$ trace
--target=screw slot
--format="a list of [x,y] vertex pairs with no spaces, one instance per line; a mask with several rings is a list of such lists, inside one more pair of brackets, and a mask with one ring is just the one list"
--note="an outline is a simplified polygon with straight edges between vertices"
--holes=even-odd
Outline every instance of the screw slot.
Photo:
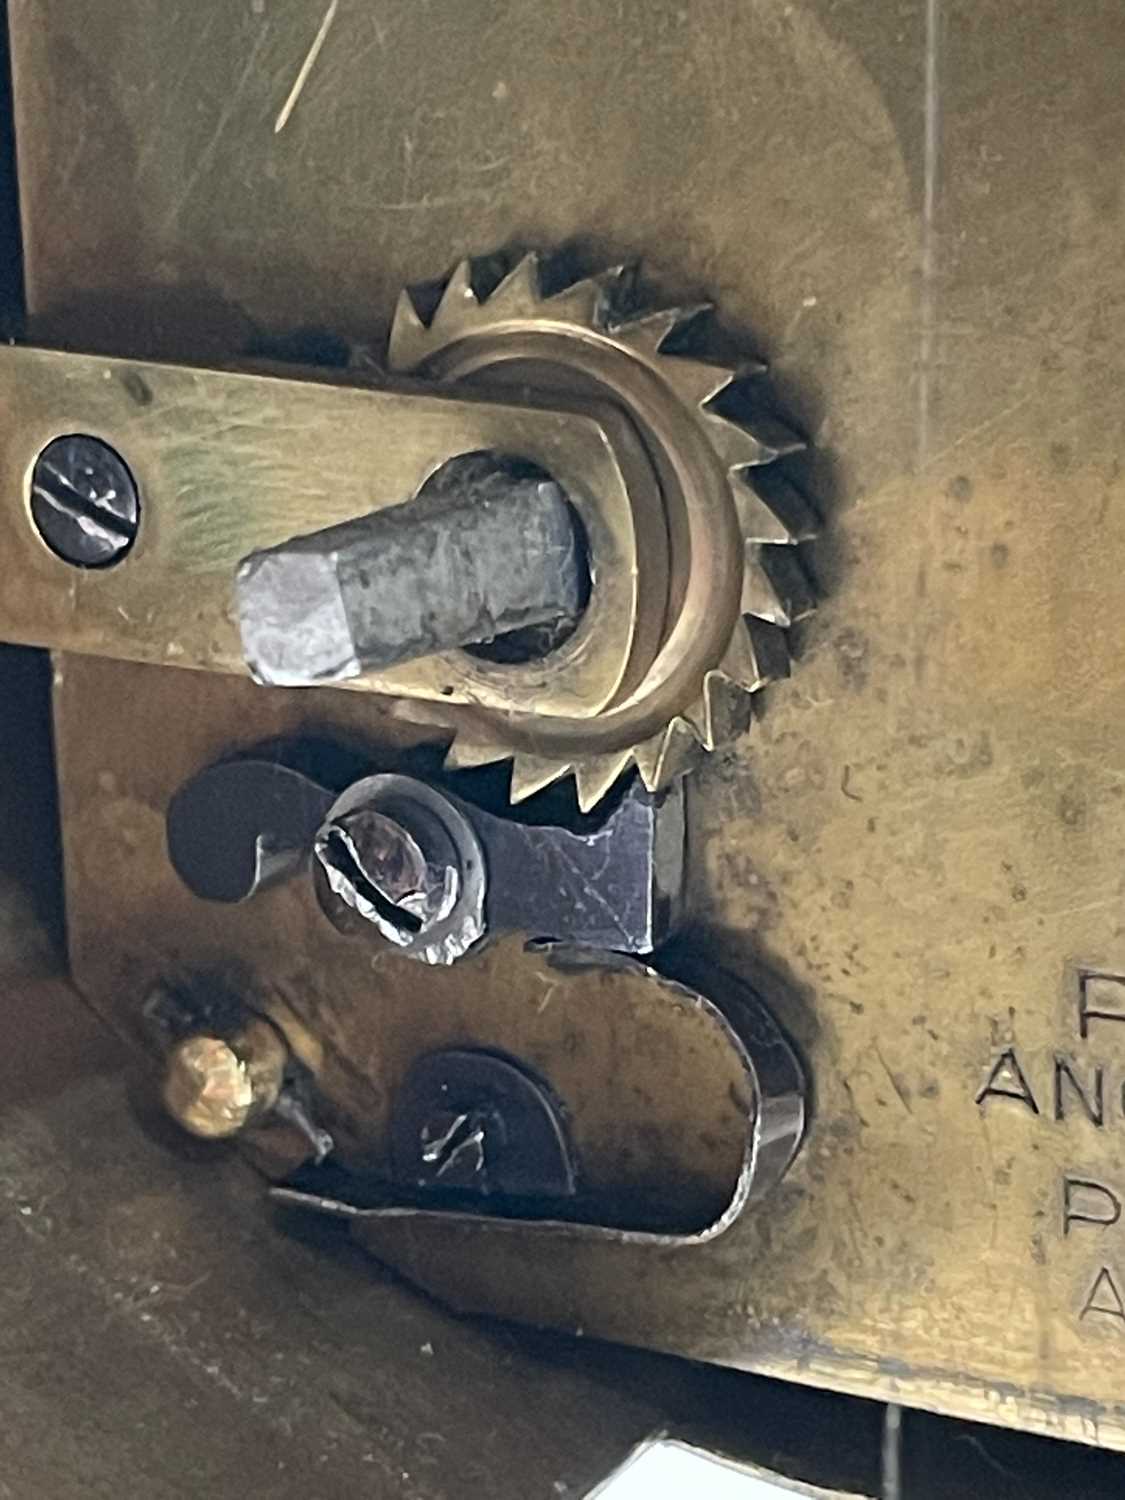
[[359,780],[334,802],[314,839],[318,899],[325,914],[345,934],[356,933],[368,922],[384,939],[411,956],[431,964],[452,964],[483,938],[486,930],[484,861],[475,829],[454,801],[425,783],[388,773]]
[[[409,901],[417,908],[424,908],[426,874],[420,851],[404,833],[397,849],[389,838],[382,839],[380,848],[364,850],[368,858],[374,855],[375,874],[366,869],[355,842],[342,826],[329,826],[325,833],[322,860],[341,877],[341,884],[355,893],[353,900],[361,907],[365,903],[371,907],[381,927],[385,922],[408,937],[418,934],[424,925],[421,909],[411,910],[405,902]],[[396,871],[388,878],[380,866],[396,856],[398,866],[406,863],[403,856],[407,849],[418,856],[408,878],[403,879],[404,871]],[[382,889],[380,878],[385,879],[392,890]],[[368,822],[375,821],[369,814]]]
[[53,554],[69,565],[86,569],[108,568],[121,562],[133,546],[140,527],[140,501],[136,481],[121,456],[108,444],[89,435],[72,434],[53,439],[41,452],[33,468],[31,478],[30,513],[40,537]]

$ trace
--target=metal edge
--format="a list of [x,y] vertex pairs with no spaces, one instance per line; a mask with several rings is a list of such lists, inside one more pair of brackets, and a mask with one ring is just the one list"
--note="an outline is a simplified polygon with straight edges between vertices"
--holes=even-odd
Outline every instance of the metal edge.
[[670,978],[635,959],[616,954],[597,954],[559,944],[544,944],[543,951],[553,967],[605,966],[633,968],[713,1016],[742,1062],[755,1101],[740,1172],[731,1200],[721,1215],[702,1230],[685,1234],[656,1233],[555,1220],[516,1220],[458,1211],[430,1210],[405,1205],[363,1209],[341,1201],[282,1186],[271,1187],[269,1197],[276,1203],[350,1221],[358,1226],[395,1219],[421,1220],[533,1236],[563,1236],[578,1240],[672,1248],[704,1245],[729,1230],[749,1205],[763,1197],[780,1180],[803,1141],[807,1115],[804,1071],[796,1053],[760,997],[749,986],[727,974],[716,975],[724,992],[721,999],[710,999],[696,988]]

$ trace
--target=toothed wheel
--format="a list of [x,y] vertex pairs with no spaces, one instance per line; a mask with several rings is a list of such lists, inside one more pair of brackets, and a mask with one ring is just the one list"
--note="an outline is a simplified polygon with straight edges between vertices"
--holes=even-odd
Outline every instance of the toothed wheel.
[[[512,712],[452,715],[456,732],[447,763],[462,768],[512,758],[512,802],[520,801],[573,772],[581,807],[591,809],[632,763],[650,790],[661,790],[706,751],[728,742],[750,725],[752,694],[788,670],[787,627],[813,607],[811,593],[794,545],[812,535],[812,514],[799,492],[769,465],[803,446],[799,438],[772,419],[756,420],[740,409],[738,397],[761,366],[735,369],[677,352],[706,307],[672,308],[617,321],[628,273],[622,267],[545,295],[537,256],[527,256],[492,290],[482,294],[471,262],[462,262],[453,273],[428,324],[408,291],[401,294],[390,337],[389,362],[393,371],[448,382],[523,388],[547,402],[553,397],[609,403],[627,415],[648,456],[659,495],[658,519],[637,561],[660,596],[657,623],[618,698],[591,718],[526,712],[526,704],[513,704]],[[598,558],[591,558],[592,587],[598,588]]]

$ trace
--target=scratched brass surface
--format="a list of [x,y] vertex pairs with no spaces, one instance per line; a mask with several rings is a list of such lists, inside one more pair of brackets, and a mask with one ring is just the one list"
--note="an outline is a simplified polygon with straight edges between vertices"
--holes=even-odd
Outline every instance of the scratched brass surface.
[[[638,555],[643,547],[631,485],[652,485],[651,472],[627,423],[616,411],[543,410],[496,401],[332,385],[317,371],[286,375],[228,371],[17,347],[0,348],[0,492],[3,496],[0,571],[7,578],[0,603],[0,635],[12,641],[122,658],[245,674],[233,579],[245,554],[409,499],[451,456],[510,447],[559,477],[585,520],[592,566],[604,582],[548,669],[528,662],[499,685],[496,667],[456,651],[353,680],[353,688],[502,710],[516,703],[585,719],[613,700],[630,668],[641,609]],[[141,495],[141,522],[127,566],[82,570],[70,567],[46,546],[29,520],[30,478],[38,454],[56,437],[72,432],[91,433],[125,455]]]
[[[228,356],[250,333],[317,324],[350,336],[382,332],[399,285],[501,241],[581,241],[599,263],[642,251],[669,290],[714,292],[734,326],[752,330],[819,450],[807,476],[829,520],[814,557],[825,598],[792,681],[775,691],[754,736],[699,777],[692,814],[701,928],[716,954],[768,976],[778,1013],[807,1049],[818,1112],[807,1148],[775,1200],[710,1247],[681,1255],[589,1246],[522,1255],[509,1240],[386,1232],[381,1252],[454,1301],[810,1381],[1125,1448],[1125,1322],[1114,1301],[1125,1277],[1125,1224],[1118,1223],[1124,1029],[1112,1019],[1079,1024],[1079,968],[1125,973],[1122,625],[1125,493],[1120,466],[1125,296],[1120,151],[1125,15],[1116,0],[1094,0],[1061,16],[1054,0],[728,0],[467,4],[339,5],[295,107],[278,120],[325,10],[304,0],[199,0],[190,9],[148,0],[13,0],[30,294],[43,332],[135,352]],[[1055,1054],[1097,1104],[1095,1068],[1102,1067],[1102,1125],[1090,1119]]]
[[[383,756],[409,733],[375,717],[369,702],[351,693],[270,690],[218,676],[67,655],[56,657],[55,703],[70,953],[74,976],[116,1027],[144,1042],[139,1002],[160,979],[189,982],[198,974],[215,975],[294,1035],[334,1111],[321,1121],[339,1140],[342,1161],[387,1160],[389,1117],[398,1090],[417,1056],[441,1046],[478,1046],[520,1057],[549,1080],[572,1113],[573,1138],[591,1194],[654,1204],[671,1230],[707,1231],[734,1200],[747,1143],[749,1107],[745,1069],[720,1020],[686,998],[623,972],[573,976],[524,951],[524,939],[506,939],[469,964],[429,970],[372,940],[343,936],[321,912],[309,874],[233,907],[200,902],[183,886],[167,858],[163,812],[176,789],[200,766],[270,736],[332,739]],[[266,1131],[255,1144],[265,1154],[285,1151],[279,1132]],[[104,712],[124,692],[134,708],[129,715]],[[143,755],[136,755],[138,722],[143,723]]]

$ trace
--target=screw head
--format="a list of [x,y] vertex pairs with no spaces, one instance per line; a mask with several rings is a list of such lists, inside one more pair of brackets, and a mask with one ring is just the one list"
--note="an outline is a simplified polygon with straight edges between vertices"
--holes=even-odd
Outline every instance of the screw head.
[[338,930],[352,935],[370,926],[407,956],[432,964],[452,965],[485,936],[486,865],[482,845],[468,817],[443,793],[415,779],[388,773],[365,778],[348,789],[332,805],[314,840],[315,887],[322,909]]
[[32,470],[30,506],[32,519],[42,540],[53,553],[68,564],[84,568],[105,568],[121,562],[139,534],[140,503],[137,485],[122,457],[103,440],[75,433],[54,439],[41,452]]
[[288,1053],[281,1037],[268,1022],[255,1019],[230,1039],[201,1033],[181,1039],[168,1056],[164,1087],[164,1103],[171,1116],[189,1133],[209,1140],[232,1137],[264,1117],[276,1106],[283,1082]]
[[494,1052],[467,1048],[443,1050],[425,1055],[413,1064],[395,1100],[391,1128],[392,1170],[397,1181],[415,1191],[469,1193],[482,1198],[570,1198],[576,1193],[577,1167],[564,1111],[545,1082],[517,1062]]
[[368,920],[389,940],[401,946],[448,915],[460,891],[458,869],[442,860],[429,861],[418,840],[402,824],[371,807],[361,807],[324,824],[318,836],[316,853],[337,897]]

